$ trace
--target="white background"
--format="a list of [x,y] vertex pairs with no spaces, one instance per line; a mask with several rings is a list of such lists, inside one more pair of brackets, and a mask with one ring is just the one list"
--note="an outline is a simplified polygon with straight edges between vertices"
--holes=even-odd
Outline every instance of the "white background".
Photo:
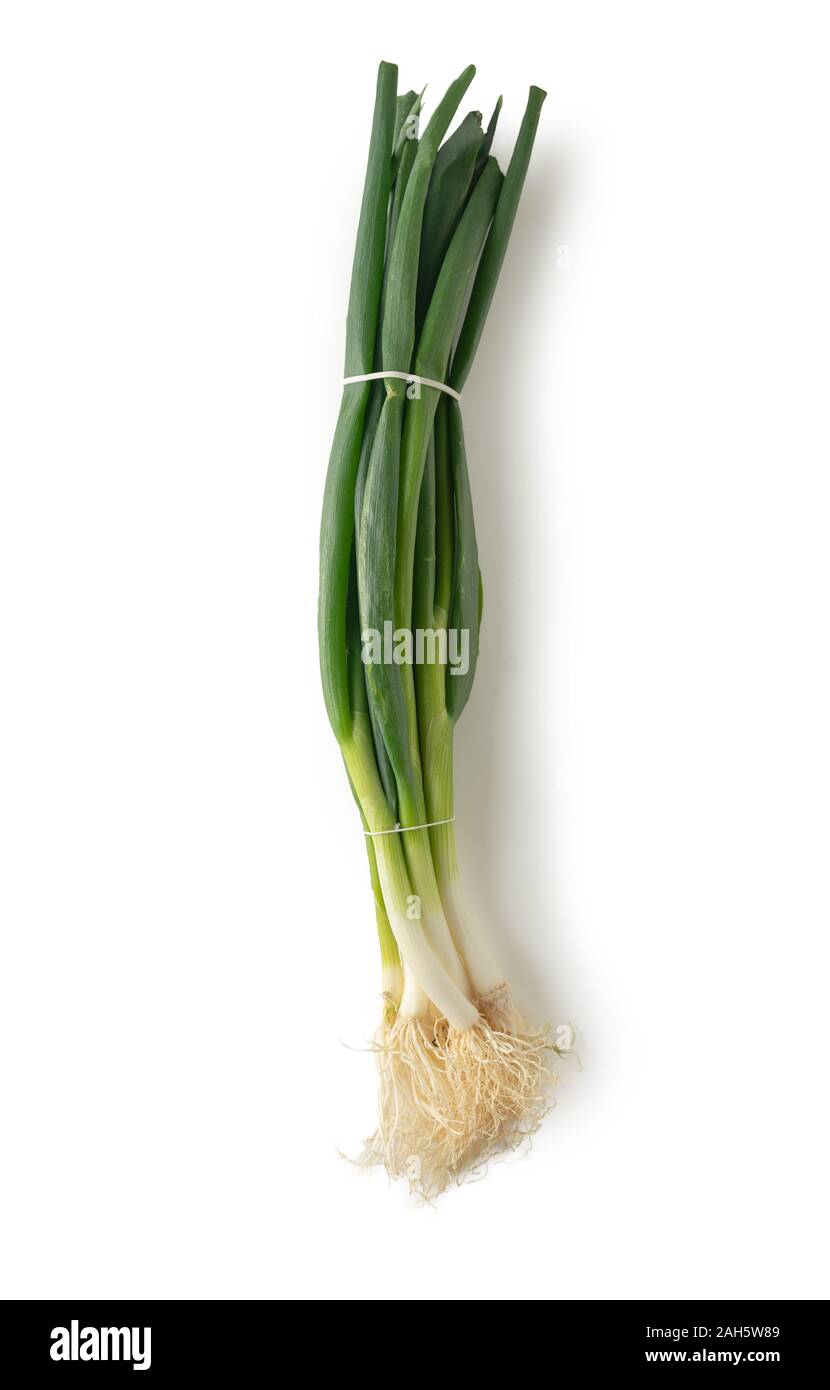
[[[0,37],[2,388],[1,607],[0,1291],[7,1296],[197,1296],[375,1300],[825,1296],[830,775],[828,326],[830,322],[827,38],[818,4],[437,4],[414,7],[155,3],[5,4]],[[487,594],[482,663],[459,739],[458,830],[471,893],[529,1013],[578,1025],[584,1071],[568,1081],[528,1160],[511,1159],[429,1209],[343,1161],[373,1125],[373,1063],[360,1049],[376,1023],[379,970],[360,830],[319,693],[315,628],[317,526],[329,442],[338,406],[346,294],[378,58],[399,61],[401,90],[428,82],[429,103],[469,60],[480,69],[467,106],[506,105],[495,151],[506,160],[531,81],[550,91],[511,251],[464,404]]]

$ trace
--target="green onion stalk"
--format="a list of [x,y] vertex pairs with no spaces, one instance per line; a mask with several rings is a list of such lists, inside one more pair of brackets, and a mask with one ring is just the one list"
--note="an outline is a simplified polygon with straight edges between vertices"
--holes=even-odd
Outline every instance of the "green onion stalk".
[[[350,288],[344,376],[361,380],[345,384],[326,477],[320,543],[319,646],[324,699],[361,817],[381,952],[384,1008],[376,1040],[379,1077],[379,1121],[362,1155],[431,1197],[499,1149],[512,1146],[539,1124],[552,1080],[548,1030],[529,1028],[513,1003],[504,975],[474,928],[461,891],[453,826],[453,736],[475,676],[482,605],[470,482],[458,401],[425,380],[447,384],[459,395],[472,364],[501,269],[528,166],[544,94],[533,87],[506,176],[491,153],[501,98],[485,131],[480,112],[471,112],[447,135],[476,70],[468,66],[450,86],[419,137],[420,95],[397,92],[397,68],[381,62]],[[449,640],[467,638],[470,657],[463,675],[448,663]],[[362,379],[385,371],[415,374],[411,384],[396,376]]]

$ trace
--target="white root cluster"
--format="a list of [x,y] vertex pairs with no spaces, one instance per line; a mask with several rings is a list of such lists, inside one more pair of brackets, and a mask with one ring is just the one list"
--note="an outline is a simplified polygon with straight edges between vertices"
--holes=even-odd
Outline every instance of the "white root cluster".
[[452,1028],[445,1019],[426,1016],[386,1018],[376,1040],[379,1086],[379,1121],[376,1133],[366,1143],[360,1163],[383,1165],[391,1177],[408,1179],[412,1192],[429,1201],[501,1152],[515,1148],[537,1129],[550,1104],[550,1092],[557,1079],[549,1064],[553,1046],[547,1029],[529,1030],[511,1002],[507,985],[478,1001],[479,1020],[467,1029]]

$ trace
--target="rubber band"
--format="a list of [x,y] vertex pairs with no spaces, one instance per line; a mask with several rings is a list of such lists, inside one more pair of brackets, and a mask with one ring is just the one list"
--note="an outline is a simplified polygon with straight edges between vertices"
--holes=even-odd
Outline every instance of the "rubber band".
[[458,402],[461,398],[460,394],[444,383],[421,376],[417,374],[398,371],[379,371],[343,378],[343,386],[388,378],[394,378],[404,380],[408,383],[416,383],[434,388],[448,395]]
[[398,823],[392,828],[375,831],[368,830],[364,830],[364,834],[368,837],[376,837],[399,833],[407,833],[411,831],[417,831],[451,823],[455,821],[455,816],[444,819],[413,826],[402,826]]

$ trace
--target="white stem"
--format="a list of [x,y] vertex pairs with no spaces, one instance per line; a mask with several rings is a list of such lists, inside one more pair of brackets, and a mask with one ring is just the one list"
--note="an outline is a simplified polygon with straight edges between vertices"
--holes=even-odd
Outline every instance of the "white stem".
[[471,920],[457,873],[439,875],[440,890],[444,909],[455,945],[465,964],[476,998],[484,997],[505,984],[504,974],[485,942],[473,930],[470,924]]
[[403,977],[403,992],[398,1010],[398,1016],[405,1018],[415,1018],[428,1016],[430,1006],[429,999],[410,970],[404,968]]
[[397,1004],[401,998],[404,986],[403,972],[400,965],[382,965],[382,993]]
[[458,949],[453,937],[446,912],[440,897],[437,903],[428,902],[421,896],[418,906],[422,927],[433,951],[447,973],[460,990],[467,994],[470,982]]
[[398,840],[397,836],[377,837],[376,846],[378,873],[390,923],[408,972],[412,973],[429,998],[453,1027],[463,1030],[472,1026],[478,1019],[478,1011],[459,986],[453,981],[429,944],[422,920],[408,918],[406,895],[401,896],[398,856],[402,858],[400,846],[389,847],[385,841]]
[[[366,714],[354,712],[352,738],[341,745],[343,756],[369,831],[373,833],[378,876],[389,922],[405,965],[435,1006],[453,1027],[463,1030],[472,1026],[480,1016],[466,993],[463,966],[456,956],[437,890],[433,885],[436,908],[425,917],[409,915],[414,905],[401,834],[391,832],[391,815],[376,768],[370,723]],[[447,958],[456,957],[454,971],[464,982],[457,982],[449,973],[437,951]],[[428,848],[426,854],[430,875],[435,878]],[[423,853],[422,847],[416,846],[417,853]]]

